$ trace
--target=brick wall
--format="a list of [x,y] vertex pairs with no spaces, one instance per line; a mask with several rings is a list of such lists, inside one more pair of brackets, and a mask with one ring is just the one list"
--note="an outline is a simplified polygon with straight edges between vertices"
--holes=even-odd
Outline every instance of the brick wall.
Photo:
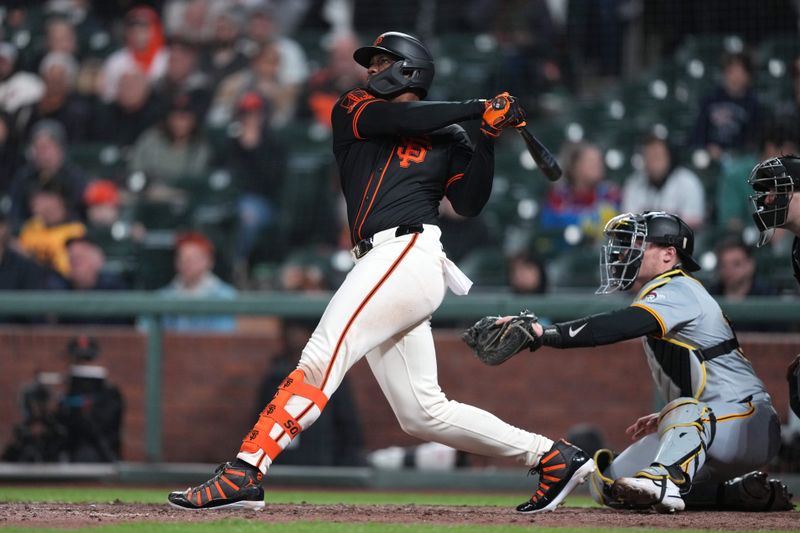
[[[576,423],[589,422],[600,427],[611,445],[621,449],[627,442],[624,429],[638,417],[649,412],[652,401],[652,388],[648,369],[637,340],[605,348],[562,351],[544,349],[534,354],[524,353],[500,367],[484,367],[473,357],[454,331],[439,331],[436,336],[440,384],[450,398],[487,409],[515,425],[556,438]],[[244,333],[234,336],[210,335],[170,335],[166,336],[163,382],[163,426],[164,458],[169,461],[214,462],[229,459],[237,449],[241,438],[255,420],[257,390],[280,343],[272,333]],[[63,351],[67,339],[78,331],[65,327],[0,327],[0,447],[9,441],[13,424],[19,420],[18,392],[21,384],[29,382],[37,370],[63,372],[68,367]],[[144,460],[145,450],[144,383],[146,336],[130,328],[105,328],[86,331],[97,336],[103,352],[98,362],[108,366],[111,379],[121,387],[126,402],[123,455],[126,460]],[[417,442],[400,430],[367,365],[363,360],[349,374],[360,410],[369,449]],[[788,398],[784,375],[787,363],[800,349],[800,335],[753,335],[742,336],[744,348],[769,390],[782,418],[786,417]]]

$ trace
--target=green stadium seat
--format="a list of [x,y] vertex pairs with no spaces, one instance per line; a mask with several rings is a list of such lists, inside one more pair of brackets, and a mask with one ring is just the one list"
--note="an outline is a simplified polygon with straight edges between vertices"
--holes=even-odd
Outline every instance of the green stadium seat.
[[484,288],[489,287],[499,287],[507,285],[507,267],[505,258],[501,250],[494,248],[480,248],[471,252],[463,259],[459,263],[460,269],[474,282],[476,286]]
[[81,143],[69,146],[69,156],[72,161],[89,173],[93,177],[116,180],[120,180],[124,178],[127,172],[127,161],[124,152],[116,145],[104,143]]
[[574,247],[561,252],[548,261],[547,265],[549,290],[581,288],[595,288],[599,286],[599,251],[597,246],[590,243]]

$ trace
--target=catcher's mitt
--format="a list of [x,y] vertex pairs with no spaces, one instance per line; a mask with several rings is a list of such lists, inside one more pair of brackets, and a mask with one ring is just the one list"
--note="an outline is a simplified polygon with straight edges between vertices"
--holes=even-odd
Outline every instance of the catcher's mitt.
[[528,348],[533,352],[542,346],[542,338],[534,334],[530,324],[538,321],[537,317],[532,313],[526,311],[502,324],[495,323],[502,317],[488,316],[481,319],[463,333],[462,338],[476,353],[477,357],[484,363],[491,366],[499,365],[523,349]]

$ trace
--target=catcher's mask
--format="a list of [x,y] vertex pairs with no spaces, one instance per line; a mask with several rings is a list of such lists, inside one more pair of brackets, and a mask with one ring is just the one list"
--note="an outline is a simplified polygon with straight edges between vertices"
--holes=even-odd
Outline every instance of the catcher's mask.
[[368,79],[367,87],[370,92],[382,97],[392,97],[407,91],[416,91],[423,99],[427,94],[433,80],[435,69],[432,55],[420,40],[408,34],[397,32],[387,32],[380,35],[375,41],[373,45],[359,48],[353,54],[354,60],[365,68],[369,68],[372,57],[382,52],[396,59],[392,66]]
[[604,228],[607,243],[602,247],[600,263],[601,284],[595,294],[606,294],[621,290],[628,290],[637,278],[647,243],[675,247],[679,257],[681,267],[689,271],[696,271],[701,268],[692,257],[694,242],[693,232],[684,221],[675,215],[664,212],[646,212],[642,214],[625,213],[612,218]]
[[762,162],[755,166],[748,177],[748,182],[755,191],[750,197],[753,219],[760,232],[759,247],[765,244],[771,239],[775,228],[785,225],[787,221],[789,206],[794,190],[794,175],[800,174],[800,159],[796,156],[783,156],[769,159]]

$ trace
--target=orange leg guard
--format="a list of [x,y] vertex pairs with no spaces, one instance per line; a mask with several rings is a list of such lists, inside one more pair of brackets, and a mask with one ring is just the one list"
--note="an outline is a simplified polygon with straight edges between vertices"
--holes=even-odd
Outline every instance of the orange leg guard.
[[[260,414],[258,420],[253,428],[245,437],[240,448],[240,452],[249,453],[256,453],[263,450],[266,456],[272,461],[282,452],[283,448],[278,442],[287,434],[291,440],[303,430],[299,422],[314,405],[322,412],[329,398],[319,389],[304,382],[305,376],[302,370],[296,368],[281,384],[272,400]],[[298,396],[312,401],[304,410],[295,417],[290,415],[285,408],[288,402],[294,396]],[[275,438],[269,437],[276,423],[282,429]]]

